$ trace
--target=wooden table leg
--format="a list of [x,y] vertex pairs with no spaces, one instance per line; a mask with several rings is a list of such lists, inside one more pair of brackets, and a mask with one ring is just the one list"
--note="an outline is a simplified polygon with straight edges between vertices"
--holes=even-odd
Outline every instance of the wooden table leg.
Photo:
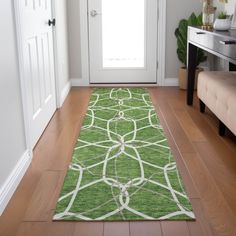
[[191,106],[193,103],[193,97],[195,81],[196,62],[197,56],[197,47],[190,43],[188,45],[188,65],[187,89],[187,104]]

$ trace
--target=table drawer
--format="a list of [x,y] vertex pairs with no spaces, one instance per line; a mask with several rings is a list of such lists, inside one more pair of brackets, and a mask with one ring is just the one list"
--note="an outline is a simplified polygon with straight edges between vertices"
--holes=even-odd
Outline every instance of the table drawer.
[[227,57],[229,57],[235,60],[236,58],[236,39],[234,40],[227,37],[215,35],[210,32],[194,28],[189,28],[188,33],[188,39],[192,42],[199,45],[201,47],[203,47],[214,51],[215,52],[219,53]]

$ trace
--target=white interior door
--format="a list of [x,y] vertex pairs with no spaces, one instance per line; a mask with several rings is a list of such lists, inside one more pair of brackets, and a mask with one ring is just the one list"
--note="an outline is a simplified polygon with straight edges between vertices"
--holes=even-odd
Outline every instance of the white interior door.
[[88,0],[89,36],[90,70],[90,83],[156,83],[157,59],[157,28],[158,24],[157,19],[158,0]]
[[32,147],[34,146],[40,137],[55,111],[56,109],[55,83],[54,66],[53,44],[52,25],[50,27],[47,21],[52,20],[52,6],[51,0],[17,0],[18,5],[20,26],[21,43],[20,47],[22,52],[23,68],[23,77],[26,94],[25,95],[27,99],[27,107],[29,119],[29,124],[30,140]]

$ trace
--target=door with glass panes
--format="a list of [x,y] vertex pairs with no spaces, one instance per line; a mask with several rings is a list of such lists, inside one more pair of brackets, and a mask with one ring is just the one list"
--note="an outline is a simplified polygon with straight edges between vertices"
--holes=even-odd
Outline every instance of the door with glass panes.
[[88,0],[89,35],[90,73],[90,83],[156,83],[157,59],[157,26],[158,28],[157,16],[158,0]]

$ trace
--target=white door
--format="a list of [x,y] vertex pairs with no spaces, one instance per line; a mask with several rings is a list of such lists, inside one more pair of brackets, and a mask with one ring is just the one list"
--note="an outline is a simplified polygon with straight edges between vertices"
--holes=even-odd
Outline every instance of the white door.
[[89,36],[90,66],[90,83],[156,83],[157,61],[157,28],[158,24],[157,20],[158,4],[158,0],[88,0]]
[[56,109],[55,83],[54,66],[53,44],[52,25],[50,27],[47,21],[52,20],[52,5],[51,0],[17,0],[19,14],[21,43],[20,47],[22,52],[23,68],[23,74],[24,85],[26,92],[28,116],[29,116],[29,129],[31,146],[34,147],[44,130],[54,113]]

